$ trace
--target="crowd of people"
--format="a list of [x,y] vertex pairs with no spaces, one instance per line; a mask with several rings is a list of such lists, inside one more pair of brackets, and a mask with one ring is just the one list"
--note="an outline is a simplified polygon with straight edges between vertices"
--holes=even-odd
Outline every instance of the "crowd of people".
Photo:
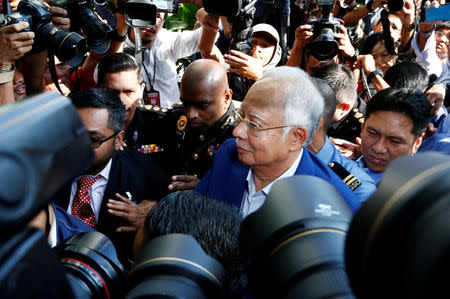
[[[361,3],[354,0],[337,0],[328,20],[338,20],[331,33],[319,30],[324,11],[315,1],[286,1],[285,7],[267,3],[257,5],[255,18],[244,44],[249,51],[233,47],[232,23],[229,18],[206,12],[201,1],[179,1],[181,5],[197,10],[195,27],[181,31],[165,29],[166,12],[156,12],[155,25],[135,30],[128,25],[122,11],[97,16],[106,20],[115,19],[114,32],[106,53],[87,52],[80,65],[69,65],[50,50],[35,51],[33,46],[38,38],[25,21],[0,26],[0,104],[7,105],[47,91],[60,92],[71,100],[90,137],[95,159],[88,168],[60,191],[46,210],[33,221],[34,226],[45,228],[47,221],[57,233],[48,234],[50,245],[54,246],[73,234],[93,230],[101,231],[112,240],[125,267],[130,269],[143,241],[162,234],[184,233],[193,235],[208,254],[218,259],[233,276],[229,287],[230,298],[246,294],[245,267],[237,261],[239,256],[238,239],[239,222],[262,207],[275,181],[294,175],[309,175],[321,178],[333,185],[354,213],[375,191],[389,165],[396,158],[426,150],[450,154],[450,131],[447,105],[450,106],[450,21],[426,22],[420,18],[421,12],[446,3],[405,0],[400,10],[389,9],[385,0],[371,0]],[[51,12],[53,26],[67,30],[72,27],[66,11],[49,1],[42,4]],[[140,34],[143,49],[141,58],[135,56],[136,34]]]

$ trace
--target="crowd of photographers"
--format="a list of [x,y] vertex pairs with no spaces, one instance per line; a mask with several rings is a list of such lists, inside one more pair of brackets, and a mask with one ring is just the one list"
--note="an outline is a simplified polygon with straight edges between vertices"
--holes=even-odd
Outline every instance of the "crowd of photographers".
[[227,286],[227,297],[247,296],[246,261],[241,260],[238,239],[240,222],[263,206],[274,182],[293,175],[310,175],[324,179],[334,186],[353,213],[375,192],[389,163],[399,157],[422,151],[450,152],[450,128],[447,108],[450,104],[450,28],[448,9],[434,20],[428,12],[450,6],[443,1],[422,3],[414,0],[371,0],[361,3],[355,0],[323,1],[230,1],[230,7],[223,1],[179,0],[180,4],[170,1],[77,1],[3,0],[0,24],[0,105],[10,104],[47,91],[58,92],[70,98],[90,136],[95,159],[87,169],[55,195],[51,204],[33,220],[32,225],[45,231],[52,247],[76,233],[98,230],[111,239],[125,268],[131,270],[144,242],[162,235],[177,233],[192,235],[207,254],[220,262],[231,277]]

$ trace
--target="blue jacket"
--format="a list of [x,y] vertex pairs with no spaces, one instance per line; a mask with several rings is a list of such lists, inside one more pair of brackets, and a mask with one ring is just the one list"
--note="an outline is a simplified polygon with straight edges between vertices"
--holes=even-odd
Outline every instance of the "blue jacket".
[[66,239],[70,237],[79,233],[91,231],[96,231],[94,229],[82,221],[69,214],[64,210],[58,206],[54,204],[52,204],[54,210],[56,222],[57,245]]
[[[226,140],[219,149],[216,155],[213,166],[206,174],[196,187],[195,191],[212,199],[224,201],[239,209],[241,205],[246,186],[246,180],[249,170],[249,166],[241,162],[238,157],[235,138]],[[322,162],[313,154],[304,147],[302,158],[294,175],[309,175],[321,178],[333,185],[345,200],[353,213],[360,207],[360,202],[347,185],[326,165]]]
[[374,180],[362,169],[359,166],[356,162],[342,155],[340,151],[336,148],[327,137],[323,146],[319,152],[316,155],[320,160],[326,164],[333,162],[339,163],[343,167],[361,182],[361,185],[353,191],[355,195],[357,195],[360,201],[364,201],[368,199],[376,190],[376,184]]

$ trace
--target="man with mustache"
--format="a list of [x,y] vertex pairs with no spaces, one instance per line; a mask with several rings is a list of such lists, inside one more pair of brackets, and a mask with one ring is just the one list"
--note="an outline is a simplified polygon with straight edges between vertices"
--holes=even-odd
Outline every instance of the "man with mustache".
[[[179,93],[177,77],[176,61],[181,58],[190,56],[199,51],[199,44],[203,29],[199,28],[195,30],[187,30],[179,32],[175,32],[162,28],[167,14],[162,12],[157,12],[155,25],[151,27],[139,29],[144,49],[141,72],[146,86],[146,97],[144,100],[149,104],[156,105],[163,108],[171,108],[175,103],[179,102]],[[125,43],[125,47],[134,48],[135,37],[132,29]],[[126,48],[125,52],[129,52]]]
[[333,185],[342,196],[352,211],[356,211],[360,205],[359,201],[347,185],[310,151],[305,148],[311,141],[324,109],[324,100],[305,72],[297,68],[289,67],[279,67],[265,73],[262,79],[258,80],[250,89],[242,103],[241,109],[235,111],[236,126],[233,132],[234,139],[229,139],[222,145],[217,154],[212,167],[196,187],[196,191],[212,199],[225,201],[239,209],[244,217],[258,210],[263,204],[274,182],[280,179],[295,175],[311,175],[324,179]]

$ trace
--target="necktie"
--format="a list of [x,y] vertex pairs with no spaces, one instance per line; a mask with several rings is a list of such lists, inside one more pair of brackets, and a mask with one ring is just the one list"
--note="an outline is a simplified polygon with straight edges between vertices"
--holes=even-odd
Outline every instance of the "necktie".
[[101,178],[101,175],[97,175],[96,177],[92,177],[86,176],[80,178],[77,182],[77,190],[73,199],[72,206],[72,215],[77,218],[81,220],[87,224],[92,227],[96,225],[96,219],[93,211],[91,205],[91,199],[89,191],[92,186],[97,180]]

